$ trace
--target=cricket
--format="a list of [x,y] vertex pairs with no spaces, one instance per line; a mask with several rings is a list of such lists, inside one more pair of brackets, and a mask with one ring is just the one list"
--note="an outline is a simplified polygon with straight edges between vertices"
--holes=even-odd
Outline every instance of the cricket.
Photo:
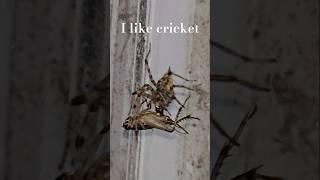
[[179,119],[179,116],[183,108],[190,96],[184,101],[184,102],[182,106],[179,109],[174,120],[172,119],[168,116],[158,113],[159,112],[150,111],[147,109],[137,113],[137,114],[128,117],[123,124],[123,128],[127,130],[134,130],[139,131],[137,130],[157,129],[169,132],[175,132],[173,131],[181,132],[176,129],[177,128],[181,130],[186,134],[188,134],[188,131],[183,128],[179,123],[185,120],[189,119],[193,119],[200,120],[199,118],[191,116],[191,114],[190,114]]

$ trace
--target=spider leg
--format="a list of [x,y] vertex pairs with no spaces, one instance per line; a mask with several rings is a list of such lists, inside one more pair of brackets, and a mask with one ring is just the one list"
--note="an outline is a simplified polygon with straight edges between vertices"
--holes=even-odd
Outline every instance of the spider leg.
[[168,109],[164,107],[163,110],[165,110],[171,117],[171,114],[168,110]]
[[136,95],[141,96],[142,93],[149,91],[154,92],[154,90],[152,86],[148,84],[144,84],[144,85],[136,90],[137,91],[132,92],[132,95]]
[[[151,103],[150,101],[148,102],[148,99],[152,100],[152,94],[154,94],[154,90],[152,86],[148,84],[145,84],[137,90],[132,93],[132,95],[137,95],[139,98],[142,97],[145,99],[140,103],[139,109],[144,103],[147,103],[148,110],[149,109],[151,109]],[[147,93],[150,91],[151,91],[151,94]]]
[[140,108],[145,102],[147,105],[147,110],[151,109],[151,104],[149,100],[148,102],[148,97],[151,95],[147,94],[143,94],[144,99],[140,104]]
[[173,85],[173,88],[182,88],[192,91],[193,91],[195,90],[191,88],[183,85]]
[[[144,98],[144,99],[140,104],[140,108],[145,102],[147,105],[147,109],[151,109],[152,105],[151,101],[152,99],[152,95],[145,92],[143,94],[142,92],[139,96],[140,98],[140,96]],[[149,98],[149,102],[148,100]]]
[[149,77],[150,80],[153,85],[156,86],[156,83],[154,79],[153,78],[152,73],[151,75],[151,71],[148,61],[148,57],[150,53],[151,50],[149,50],[145,59],[145,63],[147,71],[148,71]]
[[147,101],[147,109],[150,110],[152,106],[152,104],[150,100],[148,103]]
[[180,108],[179,108],[175,118],[175,120],[177,120],[181,112],[184,107],[184,106],[189,99],[190,97],[189,95],[185,100],[183,104],[183,106],[182,104]]
[[174,99],[182,108],[186,107],[175,97],[177,96],[173,96],[172,99]]
[[145,99],[140,103],[140,107],[141,106],[145,103],[149,103],[147,101],[147,99]]
[[195,81],[197,80],[192,80],[185,78],[182,76],[178,74],[171,72],[171,74],[182,79],[186,81]]

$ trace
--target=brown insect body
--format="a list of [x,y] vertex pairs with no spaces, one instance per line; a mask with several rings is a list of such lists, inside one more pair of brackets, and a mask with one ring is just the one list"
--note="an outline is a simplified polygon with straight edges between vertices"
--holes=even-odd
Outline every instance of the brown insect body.
[[130,117],[124,122],[123,127],[128,130],[138,130],[157,129],[169,132],[177,131],[176,128],[178,128],[182,130],[187,134],[189,133],[182,127],[178,124],[181,121],[187,119],[195,119],[199,120],[199,118],[193,117],[189,115],[184,117],[177,121],[172,120],[169,116],[162,115],[159,113],[148,111],[147,113],[143,112],[143,114],[138,113],[138,115],[134,117]]
[[184,102],[179,109],[176,115],[175,120],[171,119],[170,117],[157,112],[150,111],[147,109],[140,112],[132,116],[129,116],[123,124],[123,128],[127,130],[137,130],[135,131],[142,130],[153,129],[153,128],[169,132],[177,131],[176,128],[183,130],[187,135],[188,133],[184,128],[179,125],[179,122],[189,119],[195,119],[200,120],[199,118],[193,117],[190,115],[188,115],[179,119],[178,118],[182,109],[187,101],[190,97],[190,95]]
[[150,111],[143,111],[132,117],[131,116],[127,118],[128,119],[124,122],[123,127],[128,130],[143,130],[150,129],[154,128],[170,132],[173,132],[175,129],[175,121],[171,120],[170,117],[163,115],[162,115],[159,113],[154,112]]

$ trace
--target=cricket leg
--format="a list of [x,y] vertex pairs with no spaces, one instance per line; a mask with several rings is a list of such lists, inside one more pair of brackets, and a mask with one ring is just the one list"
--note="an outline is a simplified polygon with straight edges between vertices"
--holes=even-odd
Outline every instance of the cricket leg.
[[200,120],[199,118],[191,116],[191,114],[188,115],[176,121],[177,124],[182,121],[185,120],[189,119],[193,119]]
[[177,128],[175,130],[180,133],[187,134],[189,134],[187,130],[186,130],[181,126],[178,124],[177,124],[174,126],[178,127],[178,128],[183,130],[184,132],[184,133],[177,130]]

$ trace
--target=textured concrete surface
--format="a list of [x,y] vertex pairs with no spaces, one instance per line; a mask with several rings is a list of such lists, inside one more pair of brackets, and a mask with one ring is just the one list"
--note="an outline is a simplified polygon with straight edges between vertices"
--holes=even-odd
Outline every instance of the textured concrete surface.
[[128,23],[136,20],[137,14],[138,1],[123,1],[113,0],[110,7],[112,12],[111,17],[111,42],[110,46],[111,74],[111,119],[110,139],[111,163],[110,175],[111,179],[120,179],[118,180],[134,179],[135,175],[132,171],[134,172],[136,168],[135,163],[136,159],[137,141],[137,137],[134,133],[126,131],[122,128],[122,123],[127,117],[130,109],[131,99],[131,93],[135,86],[139,85],[139,79],[141,79],[141,70],[142,60],[135,62],[137,57],[136,52],[136,44],[137,42],[135,34],[124,34],[120,33],[121,22],[125,22]]

